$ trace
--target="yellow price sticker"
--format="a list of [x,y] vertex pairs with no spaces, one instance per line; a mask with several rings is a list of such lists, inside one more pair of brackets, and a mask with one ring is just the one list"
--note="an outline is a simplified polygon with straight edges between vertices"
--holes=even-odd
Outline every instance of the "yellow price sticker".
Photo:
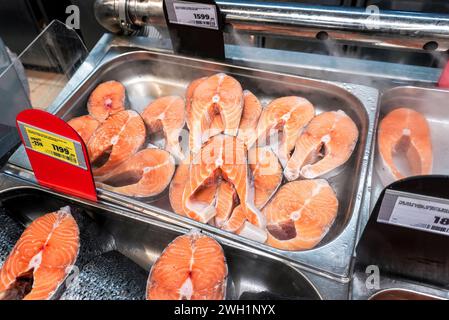
[[44,131],[40,130],[36,128],[23,125],[23,129],[25,129],[26,134],[28,138],[27,146],[33,150],[49,156],[72,164],[77,166],[81,166],[80,165],[77,154],[77,149],[75,145],[74,141],[64,137]]

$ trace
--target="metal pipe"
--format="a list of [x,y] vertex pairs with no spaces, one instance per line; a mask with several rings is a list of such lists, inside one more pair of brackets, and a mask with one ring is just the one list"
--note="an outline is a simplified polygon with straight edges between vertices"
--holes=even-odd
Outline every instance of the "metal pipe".
[[[361,44],[378,47],[444,51],[449,50],[449,15],[377,10],[375,6],[360,8],[321,6],[314,6],[295,3],[282,3],[264,2],[247,0],[243,2],[235,0],[217,0],[216,2],[224,16],[227,27],[224,31],[231,32],[241,32],[255,34],[272,35],[310,39],[330,40]],[[162,0],[97,0],[95,8],[96,16],[100,23],[113,33],[119,30],[132,31],[139,27],[150,24],[157,27],[165,24],[162,8]],[[127,17],[125,23],[118,17],[123,14]],[[127,9],[119,12],[119,7]]]
[[229,1],[218,0],[217,3],[221,11],[226,17],[225,21],[237,32],[246,32],[254,34],[266,34],[305,38],[316,38],[324,40],[330,40],[361,43],[374,46],[416,49],[432,49],[444,51],[449,49],[449,15],[425,14],[419,13],[392,11],[380,11],[373,6],[366,8],[330,7],[305,5],[301,4],[269,3],[250,1],[243,3],[236,1]]

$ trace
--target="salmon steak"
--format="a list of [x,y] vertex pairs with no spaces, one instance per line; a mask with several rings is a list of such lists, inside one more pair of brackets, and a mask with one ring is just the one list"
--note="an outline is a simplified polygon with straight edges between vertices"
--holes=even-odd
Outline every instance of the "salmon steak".
[[153,148],[139,151],[113,170],[101,179],[101,183],[105,189],[118,193],[134,197],[148,197],[155,196],[163,192],[169,184],[175,171],[175,160],[168,151]]
[[186,207],[204,217],[202,221],[208,221],[216,214],[215,210],[201,204],[192,197],[197,190],[206,183],[212,181],[216,181],[217,177],[220,177],[232,184],[236,191],[240,202],[249,221],[259,227],[265,228],[265,220],[262,214],[254,205],[254,189],[250,181],[250,174],[248,168],[247,161],[246,148],[241,140],[228,135],[218,135],[211,138],[208,143],[204,145],[200,152],[194,156],[190,168],[190,191],[184,194]]
[[[428,123],[425,117],[420,113],[411,109],[405,108],[399,108],[392,111],[381,120],[378,131],[378,147],[379,155],[376,162],[382,181],[385,185],[402,178],[413,175],[424,175],[432,173],[433,156],[431,135]],[[406,162],[403,166],[398,165],[399,160],[394,161],[402,156]]]
[[252,140],[252,137],[255,133],[257,127],[258,121],[262,111],[262,107],[257,97],[253,93],[248,90],[244,90],[243,93],[244,99],[244,103],[242,115],[241,120],[239,126],[239,131],[237,137],[243,141],[247,146],[248,142]]
[[224,224],[230,217],[235,207],[238,202],[238,196],[236,191],[233,185],[224,180],[220,182],[217,190],[216,199],[216,213],[214,219],[214,225],[220,229]]
[[283,175],[283,171],[278,159],[270,147],[266,146],[264,147],[257,147],[253,148],[248,151],[248,160],[254,185],[254,205],[261,210],[270,199],[282,183]]
[[94,176],[100,177],[108,173],[138,151],[142,147],[146,137],[146,131],[144,122],[137,112],[130,110],[126,110],[115,114],[108,118],[95,132],[89,141],[87,148]]
[[97,130],[101,123],[90,115],[85,115],[83,116],[77,117],[70,120],[68,123],[79,135],[82,139],[86,145],[87,145],[90,139],[96,130]]
[[169,244],[152,267],[150,273],[147,284],[147,300],[224,300],[226,295],[226,289],[228,270],[224,253],[222,248],[218,242],[212,238],[201,234],[198,232],[194,232],[178,237]]
[[201,202],[203,206],[207,207],[214,211],[215,216],[214,221],[206,217],[207,221],[203,221],[201,216],[190,210],[185,205],[184,193],[189,196],[190,190],[190,186],[189,182],[190,176],[190,164],[187,160],[179,165],[173,178],[170,184],[169,193],[169,198],[171,206],[174,212],[179,214],[201,222],[213,222],[213,226],[221,227],[224,222],[228,219],[238,199],[234,186],[218,177],[216,181],[209,181],[196,192],[193,196],[195,200]]
[[290,182],[282,186],[276,194],[263,210],[267,220],[267,225],[268,235],[267,244],[273,247],[285,250],[304,250],[314,248],[322,239],[326,234],[333,223],[336,217],[338,209],[338,201],[332,188],[325,179],[317,179],[315,180],[302,180]]
[[46,300],[52,298],[69,273],[76,260],[79,250],[79,230],[76,222],[72,216],[69,207],[65,207],[56,212],[49,213],[34,220],[25,230],[0,270],[0,300]]
[[321,113],[312,120],[302,134],[300,135],[295,144],[295,149],[284,171],[285,177],[290,181],[295,180],[301,177],[308,179],[313,179],[325,175],[328,177],[338,173],[335,169],[338,168],[348,161],[358,141],[358,129],[353,120],[344,112],[340,110]]
[[202,77],[192,81],[187,87],[185,94],[185,104],[186,110],[185,108],[186,116],[186,122],[187,126],[190,130],[191,127],[192,115],[192,102],[194,93],[196,89],[199,85],[201,83],[209,77]]
[[[203,221],[201,216],[190,210],[185,205],[185,200],[184,195],[191,194],[189,181],[190,177],[190,158],[186,158],[183,162],[179,164],[174,176],[170,184],[169,191],[169,200],[172,208],[175,213],[185,216],[198,221],[207,223],[209,221]],[[204,206],[213,208],[216,202],[217,183],[211,180],[200,188],[197,191],[193,197]]]
[[255,135],[251,137],[248,142],[248,146],[252,146],[256,143],[260,146],[266,145],[268,140],[284,168],[290,157],[290,153],[294,149],[296,140],[302,130],[314,116],[315,112],[314,107],[307,99],[295,96],[288,96],[273,100],[262,112],[259,119]]
[[126,89],[120,82],[116,81],[108,81],[98,85],[91,94],[88,100],[87,107],[89,114],[95,119],[103,123],[108,117],[121,111],[125,110],[126,96]]
[[157,99],[150,104],[142,113],[141,115],[147,127],[149,135],[163,131],[165,141],[165,149],[178,159],[183,159],[184,157],[179,141],[180,134],[185,124],[185,104],[183,98],[176,96],[166,96]]
[[190,150],[195,153],[199,151],[203,143],[207,141],[212,135],[210,131],[212,122],[216,115],[220,115],[223,126],[223,132],[228,135],[236,136],[238,132],[243,106],[243,91],[239,82],[232,77],[222,73],[220,73],[210,77],[205,80],[200,82],[193,93],[193,97],[191,101],[191,114],[189,122],[190,128]]

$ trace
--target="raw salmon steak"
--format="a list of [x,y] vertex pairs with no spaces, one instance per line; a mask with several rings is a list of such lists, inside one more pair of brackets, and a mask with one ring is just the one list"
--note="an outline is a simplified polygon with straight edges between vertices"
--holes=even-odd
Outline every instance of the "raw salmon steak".
[[282,168],[277,157],[269,146],[257,147],[253,148],[248,151],[248,160],[252,175],[255,190],[254,201],[255,205],[258,209],[262,209],[279,187],[282,182],[283,174]]
[[203,77],[194,80],[188,85],[186,91],[185,95],[186,109],[186,122],[187,126],[190,130],[191,127],[192,115],[192,107],[191,109],[193,96],[196,89],[199,85],[201,83],[209,77]]
[[85,144],[87,144],[94,133],[100,125],[101,124],[100,122],[89,115],[85,115],[83,116],[77,117],[70,120],[68,123],[79,135],[81,137]]
[[0,271],[0,300],[44,300],[52,298],[70,271],[76,260],[79,249],[79,230],[76,222],[70,213],[70,207],[65,207],[56,212],[49,213],[33,221],[26,229],[16,244]]
[[175,161],[170,153],[164,150],[154,148],[152,149],[144,149],[132,156],[101,179],[105,189],[129,196],[136,197],[148,197],[155,196],[163,192],[169,184],[173,176],[175,169]]
[[137,112],[130,110],[126,110],[110,116],[95,132],[89,141],[87,147],[94,175],[100,177],[108,173],[138,151],[142,146],[146,138],[146,131],[144,122]]
[[[229,217],[237,200],[237,195],[233,186],[229,183],[217,177],[216,181],[214,180],[210,180],[193,195],[196,201],[200,201],[204,206],[214,208],[211,210],[215,210],[215,219],[213,224],[219,228]],[[173,211],[177,213],[202,222],[211,222],[209,221],[202,221],[202,217],[185,207],[184,191],[187,196],[190,192],[190,186],[189,182],[190,176],[190,163],[187,158],[184,162],[179,165],[171,182],[169,190],[169,198]]]
[[223,250],[219,243],[213,239],[198,232],[194,232],[189,234],[178,237],[168,245],[151,269],[147,285],[147,300],[225,300],[228,270]]
[[333,170],[343,165],[350,157],[357,143],[359,133],[357,127],[351,118],[344,112],[340,110],[321,113],[312,120],[304,131],[297,140],[295,146],[295,150],[287,164],[284,173],[285,177],[290,181],[295,180],[300,177],[312,179],[325,175],[330,176],[332,171],[335,175],[337,172]]
[[184,101],[181,97],[173,96],[160,97],[154,101],[143,111],[141,115],[147,127],[149,135],[163,131],[164,135],[165,141],[165,149],[178,159],[183,159],[184,157],[179,141],[180,134],[185,124],[185,105]]
[[201,148],[202,144],[208,140],[212,135],[210,131],[212,121],[216,115],[220,115],[222,121],[225,134],[236,136],[238,131],[241,116],[243,107],[243,91],[239,82],[234,78],[222,73],[218,73],[199,83],[194,91],[191,103],[191,119],[189,120],[190,130],[190,150],[196,152]]
[[126,90],[124,86],[118,81],[107,81],[97,86],[91,94],[88,100],[87,107],[89,113],[92,117],[101,122],[105,121],[109,116],[124,110],[125,109],[126,95]]
[[309,122],[313,118],[315,113],[314,106],[306,99],[295,96],[288,96],[273,100],[262,112],[258,123],[256,133],[248,142],[248,146],[253,146],[256,142],[260,146],[267,144],[268,139],[274,151],[278,157],[284,168],[295,145],[296,140],[301,131]]
[[255,134],[257,126],[258,121],[262,111],[262,107],[257,97],[251,92],[247,90],[243,90],[244,100],[244,105],[241,120],[239,126],[239,131],[237,137],[242,140],[246,144],[252,140],[252,136]]
[[[377,161],[380,175],[382,180],[385,185],[402,178],[413,175],[424,175],[432,173],[433,156],[430,129],[427,121],[421,113],[407,108],[399,108],[392,111],[382,119],[379,126],[378,133],[378,146],[379,154]],[[395,156],[401,156],[406,159],[407,163],[401,167],[395,163]]]
[[188,194],[184,191],[185,204],[188,209],[203,217],[202,221],[208,221],[215,216],[216,212],[214,208],[210,206],[206,206],[196,200],[194,196],[195,192],[208,182],[213,181],[219,176],[233,185],[237,193],[239,200],[246,215],[248,221],[263,229],[265,226],[265,220],[262,214],[254,205],[254,189],[250,181],[250,175],[247,162],[246,148],[240,139],[227,135],[217,135],[210,139],[208,143],[204,145],[200,152],[194,156],[190,168],[190,189]]
[[267,218],[267,225],[268,235],[267,244],[273,247],[285,250],[303,250],[310,249],[316,246],[326,234],[333,223],[337,214],[338,206],[338,201],[333,190],[326,180],[322,179],[304,180],[290,182],[282,186],[272,199],[266,206],[263,211]]

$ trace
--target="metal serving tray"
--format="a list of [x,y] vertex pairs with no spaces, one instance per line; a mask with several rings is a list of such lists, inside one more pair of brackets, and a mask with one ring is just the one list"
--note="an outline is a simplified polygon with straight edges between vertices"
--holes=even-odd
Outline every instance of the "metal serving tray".
[[[384,93],[381,98],[379,110],[379,122],[391,111],[399,107],[406,107],[417,111],[423,114],[429,123],[433,148],[433,174],[449,174],[449,166],[447,166],[447,161],[449,153],[448,130],[449,109],[446,107],[449,100],[449,91],[438,89],[405,86],[403,87],[397,87],[389,90]],[[370,213],[378,199],[381,192],[386,187],[382,182],[379,176],[376,161],[378,156],[377,147],[377,136],[372,141],[376,141],[373,145],[374,156],[371,159],[374,168],[372,174],[371,190]]]
[[190,81],[199,77],[219,72],[224,72],[233,76],[239,80],[244,88],[250,90],[257,95],[264,105],[274,98],[289,95],[297,95],[305,97],[314,104],[318,113],[330,110],[343,110],[356,122],[360,133],[359,140],[352,156],[341,173],[329,180],[339,199],[339,210],[336,220],[325,237],[315,249],[301,252],[282,251],[186,218],[173,213],[166,193],[161,199],[152,202],[126,197],[104,190],[99,190],[100,198],[147,214],[182,226],[197,227],[243,243],[251,248],[258,248],[308,267],[318,272],[324,272],[339,277],[343,281],[347,281],[350,260],[353,250],[366,175],[369,168],[369,157],[377,111],[378,90],[372,88],[349,84],[319,81],[300,77],[190,58],[148,51],[135,51],[118,54],[96,68],[72,93],[56,110],[56,114],[66,120],[87,113],[86,103],[90,93],[99,83],[109,80],[120,80],[126,87],[131,108],[140,111],[147,106],[149,102],[158,97],[166,95],[183,95],[186,87]]
[[[24,224],[47,212],[51,212],[67,205],[74,211],[89,215],[102,232],[112,235],[113,240],[99,236],[99,232],[90,232],[89,236],[96,235],[97,241],[106,243],[96,243],[100,247],[105,248],[101,254],[112,250],[116,250],[136,263],[148,274],[151,267],[168,244],[176,237],[189,231],[189,229],[179,227],[159,221],[143,215],[97,203],[81,200],[68,196],[58,195],[48,190],[22,182],[18,179],[8,177],[0,174],[0,207],[5,207],[11,216]],[[268,255],[263,252],[255,252],[244,248],[236,242],[216,236],[216,238],[223,246],[229,270],[229,278],[227,292],[227,299],[322,299],[321,295],[316,288],[303,273],[284,262]],[[97,258],[92,252],[88,252],[91,260]],[[6,228],[0,231],[1,240]],[[112,275],[114,273],[114,265],[110,265]],[[86,284],[80,282],[80,290]],[[145,297],[132,297],[140,300]],[[112,286],[115,279],[110,279]],[[90,262],[85,260],[85,266]],[[134,288],[128,288],[131,292]],[[82,237],[86,237],[85,232]]]

